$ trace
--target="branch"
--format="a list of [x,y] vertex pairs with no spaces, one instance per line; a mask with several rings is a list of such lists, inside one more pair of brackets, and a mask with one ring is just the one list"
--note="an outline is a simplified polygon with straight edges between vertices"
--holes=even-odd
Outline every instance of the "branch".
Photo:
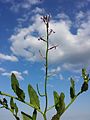
[[44,60],[45,58],[42,54],[40,50],[39,51],[40,55]]
[[42,114],[44,113],[40,110],[40,109],[29,103],[25,101],[22,101],[18,98],[14,96],[11,96],[11,95],[0,91],[0,95],[6,96],[17,100],[31,107],[35,109]]
[[41,94],[39,90],[38,83],[37,85],[37,91],[39,95],[39,96],[44,97],[45,95],[46,94]]
[[54,46],[53,46],[47,49],[50,50],[55,49],[60,45],[56,45]]
[[37,39],[40,41],[41,40],[45,42],[48,42],[46,40],[41,37]]

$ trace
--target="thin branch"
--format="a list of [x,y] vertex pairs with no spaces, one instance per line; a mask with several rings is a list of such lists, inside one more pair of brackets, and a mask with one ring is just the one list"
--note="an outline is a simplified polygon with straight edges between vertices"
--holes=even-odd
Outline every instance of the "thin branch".
[[47,49],[50,50],[55,49],[60,45],[56,45],[54,46],[53,46]]
[[41,37],[37,39],[40,41],[41,40],[45,42],[48,42],[46,40]]
[[39,96],[44,97],[45,95],[46,94],[41,94],[39,90],[38,83],[37,85],[37,91],[39,95]]
[[39,53],[42,58],[45,59],[45,58],[42,54],[40,50],[39,49]]
[[23,103],[24,103],[29,106],[35,109],[42,114],[44,113],[40,110],[40,109],[33,105],[25,101],[22,101],[18,98],[14,96],[11,96],[11,95],[0,91],[0,95],[6,96],[17,100]]

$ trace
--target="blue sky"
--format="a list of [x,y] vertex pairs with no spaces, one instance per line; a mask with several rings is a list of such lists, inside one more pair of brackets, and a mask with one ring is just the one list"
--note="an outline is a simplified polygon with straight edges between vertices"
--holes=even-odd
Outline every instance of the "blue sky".
[[[30,82],[36,90],[36,84],[39,83],[40,88],[43,93],[44,75],[44,68],[43,64],[44,62],[39,53],[39,50],[41,50],[42,54],[45,55],[45,46],[43,42],[37,40],[41,36],[45,36],[45,28],[43,23],[41,19],[40,19],[42,15],[50,14],[51,18],[50,24],[50,28],[56,32],[50,36],[50,45],[59,45],[56,50],[52,50],[49,54],[49,72],[53,74],[54,73],[58,73],[53,75],[48,82],[49,105],[53,104],[53,90],[57,90],[60,94],[61,91],[65,92],[66,98],[65,97],[66,104],[70,101],[69,94],[69,89],[70,83],[69,78],[72,77],[76,80],[76,91],[80,89],[80,86],[82,82],[81,73],[81,69],[85,66],[90,74],[90,16],[90,0],[33,0],[0,0],[0,90],[3,91],[8,92],[12,94],[10,84],[10,76],[12,72],[15,73],[20,83],[21,87],[25,90],[26,94],[26,99],[28,99],[27,86]],[[70,119],[77,120],[90,120],[90,107],[89,103],[90,99],[90,88],[87,93],[80,96],[67,112],[62,116],[62,120]],[[11,114],[7,110],[3,115],[3,110],[0,110],[0,119],[5,120],[8,116],[10,120],[14,119]],[[54,112],[52,109],[52,112],[48,113],[48,120]],[[43,109],[43,104],[44,100],[40,99],[42,100],[41,105]],[[38,115],[38,120],[42,119],[40,115]],[[25,107],[25,110],[28,111],[28,108]],[[23,109],[21,104],[20,107]]]

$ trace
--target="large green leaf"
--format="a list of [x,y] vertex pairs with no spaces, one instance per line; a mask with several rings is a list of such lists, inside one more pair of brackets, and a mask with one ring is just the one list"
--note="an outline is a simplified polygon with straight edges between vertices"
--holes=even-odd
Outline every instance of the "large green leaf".
[[70,96],[72,100],[75,96],[75,83],[73,79],[71,77],[70,82],[71,82],[70,91]]
[[21,101],[24,101],[25,97],[25,94],[22,89],[20,89],[18,80],[17,79],[14,73],[12,73],[11,78],[11,86],[13,90]]
[[40,108],[40,105],[39,98],[36,92],[30,84],[28,86],[28,92],[30,99],[30,104],[31,104],[36,107],[39,108]]
[[33,120],[31,116],[23,112],[21,112],[23,119],[24,120]]
[[14,73],[12,73],[11,78],[11,86],[14,92],[16,93],[16,86],[19,87],[19,83]]

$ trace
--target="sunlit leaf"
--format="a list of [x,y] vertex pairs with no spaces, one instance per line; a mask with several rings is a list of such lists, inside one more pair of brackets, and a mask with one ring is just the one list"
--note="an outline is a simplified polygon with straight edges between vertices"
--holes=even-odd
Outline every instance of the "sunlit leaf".
[[11,86],[14,92],[16,93],[16,86],[19,87],[19,83],[14,73],[12,73],[11,78]]
[[33,104],[35,107],[40,108],[39,98],[36,92],[30,84],[28,86],[28,92],[30,99],[30,104]]
[[19,88],[19,83],[14,73],[12,73],[11,78],[11,85],[13,90],[21,101],[24,101],[25,97],[25,94],[22,89]]

